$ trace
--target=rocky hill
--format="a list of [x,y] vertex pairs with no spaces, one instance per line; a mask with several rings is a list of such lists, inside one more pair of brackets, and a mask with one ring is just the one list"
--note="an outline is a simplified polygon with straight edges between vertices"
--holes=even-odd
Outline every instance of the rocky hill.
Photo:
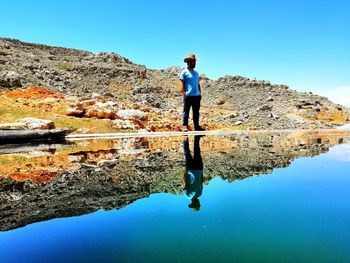
[[[101,52],[96,54],[80,50],[27,43],[12,39],[0,38],[0,93],[20,87],[25,88],[33,86],[45,87],[57,93],[88,99],[95,93],[114,102],[127,102],[135,105],[148,107],[150,112],[162,112],[164,119],[169,119],[167,115],[180,117],[182,100],[178,87],[178,75],[181,69],[174,67],[162,70],[153,70],[134,63],[118,54]],[[330,102],[327,98],[309,93],[301,93],[290,89],[285,85],[276,85],[269,82],[246,78],[239,76],[226,76],[214,81],[202,75],[201,82],[203,95],[201,115],[204,126],[216,128],[239,126],[261,129],[316,128],[327,128],[344,124],[350,120],[350,110],[343,106]]]

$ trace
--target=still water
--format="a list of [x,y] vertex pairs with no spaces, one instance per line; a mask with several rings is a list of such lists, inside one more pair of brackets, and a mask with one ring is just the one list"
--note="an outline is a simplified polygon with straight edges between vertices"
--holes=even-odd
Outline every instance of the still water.
[[[4,166],[0,188],[0,262],[350,262],[350,138],[348,132],[320,133],[309,133],[260,134],[248,135],[163,138],[123,140],[96,144],[96,142],[61,146],[51,146],[57,149],[28,156],[28,146],[22,153],[17,149],[13,155],[7,149],[0,158],[0,164]],[[46,170],[46,181],[31,176],[34,172],[32,168]],[[9,170],[11,165],[20,170],[17,174]],[[28,178],[23,178],[29,163]]]

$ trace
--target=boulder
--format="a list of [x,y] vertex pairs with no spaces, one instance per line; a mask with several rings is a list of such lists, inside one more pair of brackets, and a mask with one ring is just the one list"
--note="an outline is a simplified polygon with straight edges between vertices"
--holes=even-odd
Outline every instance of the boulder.
[[226,99],[222,96],[220,96],[216,101],[216,103],[217,105],[221,105],[225,103],[226,101]]
[[0,86],[7,87],[22,87],[21,80],[21,76],[17,73],[13,71],[6,71],[0,73]]
[[117,114],[113,111],[109,109],[100,108],[96,107],[91,107],[87,109],[85,114],[84,116],[89,118],[94,117],[104,119],[110,119],[112,120],[117,119],[119,118],[118,114]]
[[84,110],[83,108],[75,107],[68,107],[66,113],[68,116],[72,116],[81,117],[83,114],[84,116]]

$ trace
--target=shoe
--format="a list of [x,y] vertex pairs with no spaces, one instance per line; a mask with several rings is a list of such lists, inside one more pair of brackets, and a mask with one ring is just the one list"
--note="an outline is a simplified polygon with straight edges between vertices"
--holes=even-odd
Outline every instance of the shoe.
[[188,130],[188,126],[182,126],[182,130],[183,132],[187,132]]
[[200,127],[196,127],[195,130],[196,131],[205,131],[205,128],[203,128],[199,126]]

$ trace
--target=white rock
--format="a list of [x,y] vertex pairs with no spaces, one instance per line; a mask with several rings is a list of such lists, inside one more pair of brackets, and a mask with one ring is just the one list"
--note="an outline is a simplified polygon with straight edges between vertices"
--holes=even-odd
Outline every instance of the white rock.
[[84,110],[80,108],[76,107],[70,107],[68,108],[67,109],[66,114],[69,116],[81,116],[84,112]]
[[116,128],[121,129],[135,129],[135,125],[128,120],[122,120],[116,119],[118,120],[114,120],[113,123],[115,124]]
[[28,118],[24,118],[17,121],[26,123],[29,129],[54,129],[55,127],[54,122],[50,120],[46,120],[30,117],[26,117]]
[[118,113],[119,116],[124,119],[129,119],[134,118],[140,120],[145,120],[147,117],[146,113],[142,112],[144,111],[136,110],[119,110]]

